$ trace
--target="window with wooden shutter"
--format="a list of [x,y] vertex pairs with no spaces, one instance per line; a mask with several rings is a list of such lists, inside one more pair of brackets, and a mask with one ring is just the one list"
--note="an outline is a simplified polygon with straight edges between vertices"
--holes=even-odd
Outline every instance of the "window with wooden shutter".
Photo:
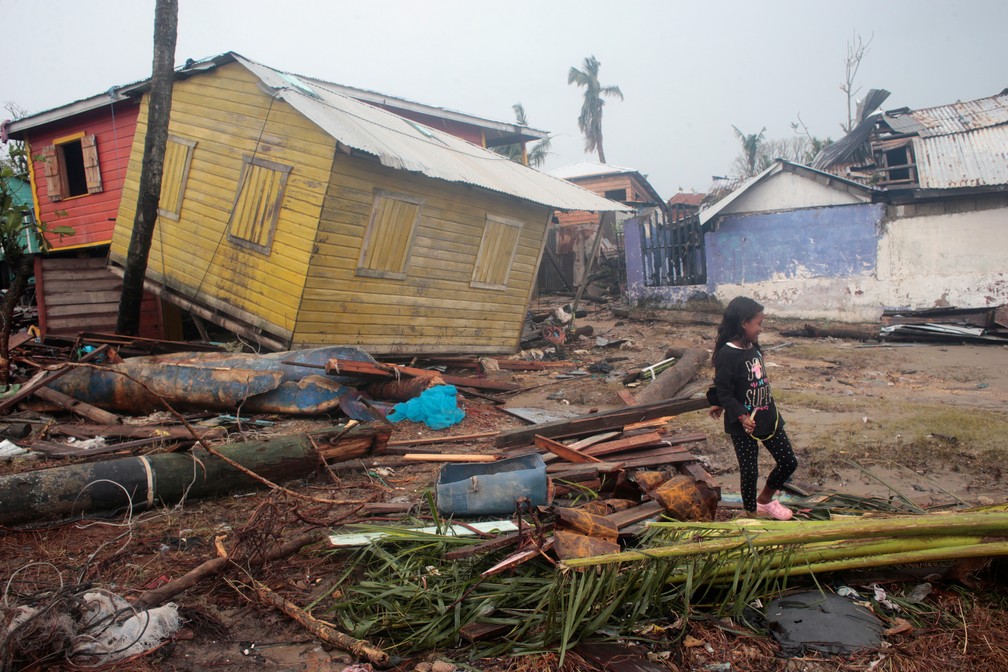
[[175,136],[169,136],[166,146],[158,213],[159,215],[174,221],[179,221],[181,207],[193,152],[196,142]]
[[102,182],[95,135],[78,134],[57,139],[52,144],[42,149],[39,156],[43,161],[48,193],[50,200],[58,201],[102,192]]
[[503,290],[507,287],[523,224],[519,221],[488,215],[483,235],[477,255],[470,285],[476,288]]
[[245,156],[234,205],[228,222],[228,236],[231,241],[266,254],[270,252],[288,177],[292,169],[291,166],[249,156]]
[[363,241],[356,274],[362,276],[401,279],[406,277],[406,269],[423,201],[412,197],[380,191],[376,193],[368,228]]

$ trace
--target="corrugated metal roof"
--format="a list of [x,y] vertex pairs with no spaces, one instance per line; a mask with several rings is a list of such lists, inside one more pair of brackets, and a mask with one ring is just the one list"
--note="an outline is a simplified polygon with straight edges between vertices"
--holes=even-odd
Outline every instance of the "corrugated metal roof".
[[636,173],[636,169],[589,161],[583,161],[549,171],[549,174],[559,178],[568,180],[573,178],[617,174]]
[[563,180],[540,172],[453,136],[351,98],[329,88],[316,80],[310,83],[234,54],[236,60],[258,77],[264,85],[276,91],[276,97],[283,99],[343,145],[377,157],[382,164],[390,168],[421,173],[432,178],[481,187],[510,196],[563,210],[626,211],[630,209]]
[[913,144],[919,176],[919,187],[925,189],[937,189],[1001,185],[1008,184],[1008,125],[1001,125],[958,134],[913,138]]
[[963,133],[1008,124],[1008,93],[1003,92],[995,96],[935,107],[896,113],[890,111],[883,116],[885,121],[895,133],[915,133],[922,137],[929,137]]
[[312,77],[302,77],[308,82],[321,84],[332,90],[350,97],[370,104],[415,112],[480,127],[489,135],[489,131],[496,131],[502,136],[518,136],[531,140],[541,140],[550,136],[547,131],[519,125],[513,122],[502,122],[443,107],[436,106],[367,89],[363,89]]

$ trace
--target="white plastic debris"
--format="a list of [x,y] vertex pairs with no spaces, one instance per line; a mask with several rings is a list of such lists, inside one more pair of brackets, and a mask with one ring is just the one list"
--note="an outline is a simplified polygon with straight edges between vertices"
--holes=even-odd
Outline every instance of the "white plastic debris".
[[84,612],[81,617],[82,628],[71,649],[71,658],[77,662],[92,661],[96,664],[104,664],[141,654],[155,647],[163,640],[173,635],[182,626],[176,603],[171,603],[145,611],[137,611],[122,598],[109,592],[92,591],[84,594]]

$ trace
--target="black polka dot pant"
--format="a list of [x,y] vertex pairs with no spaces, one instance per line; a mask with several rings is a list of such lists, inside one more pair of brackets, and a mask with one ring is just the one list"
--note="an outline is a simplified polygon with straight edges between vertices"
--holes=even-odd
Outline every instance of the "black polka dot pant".
[[[759,446],[757,440],[747,434],[730,434],[739,464],[741,494],[745,510],[751,513],[756,511],[758,471],[758,456]],[[777,463],[767,479],[767,486],[775,490],[780,490],[784,483],[793,473],[797,467],[797,460],[785,431],[781,428],[769,439],[762,442]]]

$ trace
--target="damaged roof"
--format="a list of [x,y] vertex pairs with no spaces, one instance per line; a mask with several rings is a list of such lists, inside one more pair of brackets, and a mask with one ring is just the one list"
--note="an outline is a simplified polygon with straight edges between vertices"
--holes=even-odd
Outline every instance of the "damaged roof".
[[295,75],[279,71],[231,52],[230,56],[259,78],[263,85],[329,134],[343,147],[374,156],[386,167],[420,173],[435,179],[480,187],[506,195],[563,210],[628,211],[627,207],[560,179],[515,162],[488,150],[446,133],[354,99],[317,80],[309,82]]
[[902,110],[886,112],[881,121],[894,133],[914,135],[913,144],[916,163],[918,167],[918,181],[920,189],[942,189],[1004,185],[1008,184],[1008,88],[997,95],[980,99],[918,110]]

